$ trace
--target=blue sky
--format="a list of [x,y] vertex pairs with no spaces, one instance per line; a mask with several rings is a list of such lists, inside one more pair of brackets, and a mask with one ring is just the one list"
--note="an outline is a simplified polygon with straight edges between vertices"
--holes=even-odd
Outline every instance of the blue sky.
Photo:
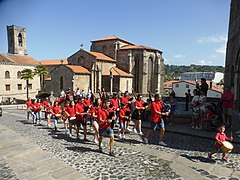
[[40,60],[61,59],[66,58],[80,49],[80,43],[84,44],[84,49],[90,50],[90,41],[108,36],[115,35],[130,42],[140,45],[146,45],[163,51],[163,57],[165,60],[165,64],[184,65],[196,64],[205,65],[224,65],[229,18],[230,6],[230,0],[124,0],[41,0],[0,0],[0,53],[7,53],[7,35],[6,26],[14,24],[23,27],[27,27],[27,48],[29,55],[36,59]]

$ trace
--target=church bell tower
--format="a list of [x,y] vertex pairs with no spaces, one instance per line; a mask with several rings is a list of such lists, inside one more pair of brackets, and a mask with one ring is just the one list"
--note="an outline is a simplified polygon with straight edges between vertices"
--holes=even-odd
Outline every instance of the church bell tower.
[[26,42],[26,28],[19,27],[15,25],[10,25],[12,26],[7,26],[8,44],[8,53],[22,56],[25,55],[27,55]]

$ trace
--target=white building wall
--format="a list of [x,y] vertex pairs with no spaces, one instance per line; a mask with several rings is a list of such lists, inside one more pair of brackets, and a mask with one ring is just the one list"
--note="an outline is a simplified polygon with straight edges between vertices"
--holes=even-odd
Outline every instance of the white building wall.
[[[196,90],[196,86],[192,84],[184,82],[181,82],[177,83],[173,83],[172,89],[174,90],[176,97],[185,97],[185,94],[189,88],[191,91],[191,95],[193,95],[193,93],[192,93],[195,88]],[[210,89],[209,88],[207,95],[207,97],[214,98],[221,98],[221,93],[216,91],[214,91]]]
[[[14,97],[16,99],[26,100],[27,99],[26,90],[26,81],[17,77],[17,75],[18,71],[22,71],[24,69],[32,69],[34,72],[34,66],[14,65],[4,64],[0,64],[0,102],[5,102],[8,100],[12,101]],[[29,97],[34,99],[39,90],[40,92],[40,77],[36,76],[33,78],[35,79],[29,80],[29,84],[32,84],[32,89],[29,89]],[[8,71],[10,72],[10,78],[5,78],[5,72]],[[10,91],[6,91],[6,85],[10,85]],[[22,86],[22,90],[18,90],[18,84],[21,84]]]

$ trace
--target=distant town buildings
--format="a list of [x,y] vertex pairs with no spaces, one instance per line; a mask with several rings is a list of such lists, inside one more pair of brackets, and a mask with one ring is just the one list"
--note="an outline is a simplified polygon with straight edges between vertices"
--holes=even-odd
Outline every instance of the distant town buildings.
[[182,72],[181,80],[187,80],[194,81],[202,79],[200,78],[205,78],[207,80],[213,80],[214,78],[214,73],[212,72],[184,72],[183,74]]
[[[175,93],[176,97],[185,97],[185,94],[189,88],[191,90],[191,94],[193,95],[192,93],[195,88],[196,90],[196,81],[182,80],[174,80],[172,81],[168,81],[164,83],[164,89],[166,93],[171,93],[173,90]],[[207,96],[210,98],[218,98],[220,99],[223,92],[223,87],[222,85],[218,85],[215,83],[211,81],[207,80],[207,84],[209,85],[209,88]]]

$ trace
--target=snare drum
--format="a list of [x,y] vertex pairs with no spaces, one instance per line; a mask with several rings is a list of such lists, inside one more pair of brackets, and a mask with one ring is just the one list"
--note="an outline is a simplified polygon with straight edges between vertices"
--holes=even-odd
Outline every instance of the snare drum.
[[62,115],[60,114],[55,114],[56,119],[59,119],[57,120],[61,119]]
[[233,144],[227,141],[223,141],[225,142],[222,142],[222,148],[221,146],[222,151],[226,153],[230,153],[233,149],[234,148]]
[[68,118],[68,114],[64,111],[62,113],[63,118],[66,119]]
[[68,120],[72,121],[76,119],[76,117],[70,117],[70,119]]

